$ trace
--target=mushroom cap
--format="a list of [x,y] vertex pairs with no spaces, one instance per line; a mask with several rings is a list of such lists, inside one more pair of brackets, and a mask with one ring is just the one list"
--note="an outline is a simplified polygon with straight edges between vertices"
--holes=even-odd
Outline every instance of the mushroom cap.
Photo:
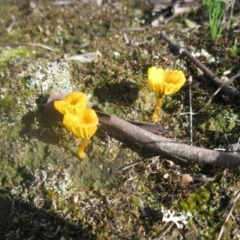
[[73,92],[69,94],[62,99],[61,100],[57,100],[54,102],[54,106],[57,110],[58,111],[63,114],[70,113],[75,114],[79,114],[79,112],[87,107],[87,98],[86,94],[79,92]]
[[97,115],[93,109],[84,109],[77,115],[69,112],[64,115],[63,122],[64,126],[71,132],[75,134],[78,137],[82,139],[90,139],[95,133],[97,131],[98,119]]
[[152,67],[148,69],[148,74],[147,72],[148,78],[148,84],[150,88],[160,96],[173,94],[180,90],[180,89],[184,84],[186,80],[183,72],[182,71],[174,70],[168,70],[164,71],[162,68]]

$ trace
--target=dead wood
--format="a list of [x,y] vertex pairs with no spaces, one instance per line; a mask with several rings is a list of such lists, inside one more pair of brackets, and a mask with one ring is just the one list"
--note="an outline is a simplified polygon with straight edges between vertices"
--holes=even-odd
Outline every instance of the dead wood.
[[21,46],[32,47],[38,47],[46,49],[52,51],[59,51],[56,49],[54,49],[46,45],[41,44],[37,43],[0,43],[0,47],[17,47]]
[[[166,130],[158,126],[153,124],[139,122],[126,120],[129,122],[147,131],[157,135],[166,135],[170,133]],[[112,132],[111,125],[111,115],[105,113],[100,111],[95,111],[99,119],[99,123],[100,127],[101,127],[108,131]],[[115,134],[116,134],[116,131],[112,133]]]
[[168,155],[184,159],[190,161],[201,163],[209,164],[220,167],[227,168],[238,169],[240,165],[240,155],[214,151],[215,150],[210,150],[188,145],[177,141],[153,134],[147,131],[116,116],[112,115],[110,119],[110,127],[111,131],[133,142],[141,145],[147,148],[152,149],[158,152],[167,154]]
[[[63,118],[63,114],[62,114],[55,109],[54,102],[55,100],[62,99],[63,96],[61,94],[63,93],[58,89],[54,89],[53,94],[50,94],[50,95],[47,102],[44,106],[42,113],[42,115],[46,118],[51,121],[61,121],[62,123]],[[168,131],[156,125],[145,123],[137,122],[133,121],[129,121],[129,122],[142,128],[151,133],[159,135],[164,135],[168,134]],[[95,111],[98,117],[99,121],[99,126],[107,131],[112,132],[111,125],[110,127],[110,122],[111,116],[110,115],[100,111]],[[113,132],[114,135],[117,132]]]
[[223,82],[211,71],[202,63],[199,60],[192,56],[192,54],[185,48],[175,43],[166,35],[164,31],[160,33],[160,37],[164,40],[172,47],[178,50],[178,52],[186,57],[202,71],[208,78],[210,80],[218,87],[222,88],[221,89],[225,94],[239,98],[240,98],[240,91],[233,87],[228,86]]

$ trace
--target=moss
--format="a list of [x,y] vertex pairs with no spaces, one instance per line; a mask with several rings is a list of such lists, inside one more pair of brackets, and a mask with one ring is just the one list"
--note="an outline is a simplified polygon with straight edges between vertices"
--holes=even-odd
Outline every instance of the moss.
[[193,212],[194,211],[206,212],[208,210],[206,207],[211,199],[210,196],[210,194],[208,190],[204,188],[201,189],[201,190],[196,193],[192,193],[187,199],[186,201],[182,201],[180,204],[181,210],[187,211],[186,210]]
[[12,98],[7,96],[0,100],[0,109],[1,113],[6,115],[6,116],[12,120],[15,114],[16,114],[16,110],[17,106],[16,101]]
[[137,196],[136,195],[132,195],[132,201],[135,206],[139,206],[139,200]]
[[0,66],[4,64],[5,63],[9,63],[11,60],[13,64],[14,59],[29,58],[31,59],[36,56],[35,55],[29,48],[25,47],[22,47],[18,46],[20,47],[11,47],[7,49],[2,49],[2,51],[0,51]]
[[220,110],[215,110],[215,112],[209,118],[206,122],[201,125],[200,126],[201,129],[205,131],[211,131],[216,132],[214,131],[225,132],[231,132],[235,126],[235,123],[236,115],[234,114],[232,109],[218,109]]

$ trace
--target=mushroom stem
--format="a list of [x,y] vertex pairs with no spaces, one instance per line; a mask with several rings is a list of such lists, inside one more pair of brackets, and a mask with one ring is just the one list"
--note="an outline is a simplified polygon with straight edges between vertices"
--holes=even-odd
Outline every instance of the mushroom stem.
[[162,103],[162,97],[159,96],[156,103],[156,107],[153,114],[152,118],[153,122],[157,122],[159,120],[159,116],[161,111]]
[[84,152],[85,148],[89,145],[90,141],[91,140],[83,140],[83,141],[80,146],[78,152],[78,154],[79,158],[84,159],[86,157],[86,153]]

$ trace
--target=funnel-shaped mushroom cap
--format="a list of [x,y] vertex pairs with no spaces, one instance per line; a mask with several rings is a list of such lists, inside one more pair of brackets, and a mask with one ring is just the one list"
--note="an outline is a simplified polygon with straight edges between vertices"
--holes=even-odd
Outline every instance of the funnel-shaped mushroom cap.
[[165,95],[173,94],[177,92],[184,84],[186,80],[184,75],[182,71],[172,70],[168,70],[164,71],[162,68],[152,67],[148,69],[148,84],[150,88],[160,96]]
[[70,113],[66,113],[64,116],[63,123],[68,130],[73,133],[78,137],[82,139],[90,139],[95,133],[97,129],[98,122],[98,118],[94,110],[92,109],[84,109],[77,115]]
[[54,106],[57,110],[58,111],[63,114],[70,113],[75,114],[79,114],[79,111],[83,110],[81,109],[86,109],[87,105],[87,98],[86,94],[79,92],[72,92],[72,93],[67,95],[67,96],[60,100],[58,100],[54,102]]

